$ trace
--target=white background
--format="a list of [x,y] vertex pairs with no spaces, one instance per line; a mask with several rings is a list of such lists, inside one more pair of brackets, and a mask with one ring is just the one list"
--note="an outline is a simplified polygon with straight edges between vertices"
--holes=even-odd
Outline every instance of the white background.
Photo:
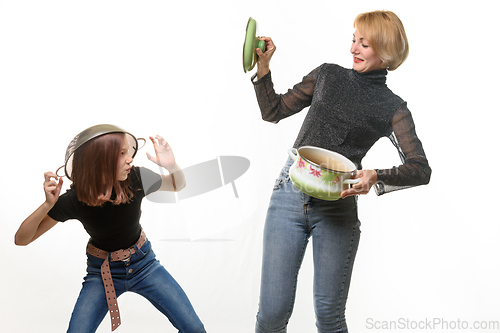
[[[389,73],[388,86],[408,103],[433,171],[430,185],[377,197],[373,192],[359,200],[362,237],[354,269],[346,316],[351,332],[384,331],[369,328],[368,323],[406,319],[415,323],[436,318],[449,322],[500,321],[500,232],[497,197],[497,165],[498,61],[497,10],[491,1],[458,2],[450,1],[260,1],[136,1],[0,0],[0,88],[1,132],[0,251],[2,259],[0,278],[0,332],[64,332],[85,273],[85,247],[88,237],[78,221],[62,223],[28,247],[15,247],[13,237],[20,223],[43,202],[43,172],[62,166],[67,143],[81,130],[99,123],[117,124],[140,137],[161,134],[172,144],[179,165],[188,167],[226,154],[247,157],[252,164],[248,172],[235,182],[241,198],[235,200],[230,184],[204,195],[175,204],[155,204],[144,199],[142,223],[160,260],[184,288],[209,332],[253,332],[259,292],[262,230],[272,186],[300,127],[305,111],[276,125],[262,122],[248,72],[244,74],[240,58],[248,16],[256,17],[261,35],[271,36],[278,47],[271,64],[276,90],[283,92],[324,61],[351,67],[350,44],[353,30],[352,23],[357,13],[377,9],[394,10],[404,22],[410,43],[410,56],[400,69]],[[145,300],[131,293],[119,298],[123,320],[118,332],[176,332],[169,322]],[[315,332],[312,302],[312,257],[308,249],[300,274],[295,310],[289,325],[289,333]],[[379,141],[364,160],[364,168],[385,168],[399,163],[397,153],[387,139]],[[153,152],[150,143],[141,151],[134,164],[155,168],[145,157],[145,151]],[[108,316],[97,332],[110,332]],[[443,331],[438,324],[433,331]]]

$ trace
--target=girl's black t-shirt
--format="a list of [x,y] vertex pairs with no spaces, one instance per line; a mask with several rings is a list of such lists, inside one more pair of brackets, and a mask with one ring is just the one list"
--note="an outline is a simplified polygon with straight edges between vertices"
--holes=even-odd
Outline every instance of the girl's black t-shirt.
[[130,186],[133,192],[133,196],[130,202],[125,204],[116,205],[110,202],[105,203],[99,207],[88,206],[77,199],[76,191],[71,188],[61,195],[53,208],[49,211],[48,215],[56,221],[63,222],[71,219],[75,219],[80,221],[87,232],[91,236],[89,242],[98,248],[108,252],[128,248],[137,242],[141,233],[141,227],[140,222],[142,200],[146,195],[156,191],[160,188],[162,181],[161,176],[146,168],[138,167],[133,167],[129,175],[131,181]]

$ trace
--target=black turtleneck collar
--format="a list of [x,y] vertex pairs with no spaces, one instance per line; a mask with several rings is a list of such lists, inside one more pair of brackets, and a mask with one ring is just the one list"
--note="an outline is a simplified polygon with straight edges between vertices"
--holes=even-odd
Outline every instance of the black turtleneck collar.
[[366,72],[360,73],[353,69],[352,70],[354,73],[355,77],[359,78],[359,79],[368,83],[377,84],[385,84],[388,72],[387,69],[383,68],[385,69],[374,70]]

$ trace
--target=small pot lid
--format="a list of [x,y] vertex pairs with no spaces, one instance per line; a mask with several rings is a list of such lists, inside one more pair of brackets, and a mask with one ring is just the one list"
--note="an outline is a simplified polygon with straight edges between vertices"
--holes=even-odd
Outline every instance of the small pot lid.
[[245,73],[253,69],[257,61],[258,57],[255,50],[258,46],[264,53],[265,49],[265,42],[260,40],[256,37],[257,29],[257,24],[255,20],[250,17],[247,24],[246,33],[243,49],[243,67]]
[[[129,146],[129,153],[131,157],[134,157],[139,149],[145,144],[145,139],[138,139],[132,134],[117,126],[108,124],[100,124],[88,128],[78,134],[74,138],[69,144],[66,150],[65,159],[65,164],[56,171],[56,173],[60,178],[59,172],[60,168],[64,168],[64,172],[67,178],[71,179],[73,157],[76,150],[84,144],[89,141],[100,136],[111,133],[125,133]],[[140,146],[139,141],[144,141]]]

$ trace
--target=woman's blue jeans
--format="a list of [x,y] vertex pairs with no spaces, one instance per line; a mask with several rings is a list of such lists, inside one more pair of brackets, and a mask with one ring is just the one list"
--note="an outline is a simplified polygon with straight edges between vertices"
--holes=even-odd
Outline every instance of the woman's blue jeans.
[[326,201],[313,198],[299,191],[293,184],[289,176],[289,169],[293,161],[290,157],[276,182],[270,202],[265,223],[263,256],[259,310],[257,318],[255,333],[276,332],[284,333],[293,310],[298,274],[309,238],[313,239],[314,285],[313,290],[317,330],[323,333],[348,332],[345,319],[345,308],[352,270],[360,236],[359,222],[357,212],[357,198],[351,197],[334,201]]
[[[117,297],[127,291],[134,292],[143,296],[151,302],[158,310],[162,312],[179,331],[185,333],[200,333],[205,332],[204,327],[194,310],[188,298],[180,286],[155,257],[150,243],[148,239],[140,249],[135,245],[136,253],[132,255],[129,261],[110,262],[110,267]],[[108,311],[100,269],[104,260],[87,254],[87,274],[84,280],[80,294],[75,305],[67,333],[88,333],[95,332]],[[122,325],[126,325],[126,320],[136,320],[140,318],[122,318]]]

